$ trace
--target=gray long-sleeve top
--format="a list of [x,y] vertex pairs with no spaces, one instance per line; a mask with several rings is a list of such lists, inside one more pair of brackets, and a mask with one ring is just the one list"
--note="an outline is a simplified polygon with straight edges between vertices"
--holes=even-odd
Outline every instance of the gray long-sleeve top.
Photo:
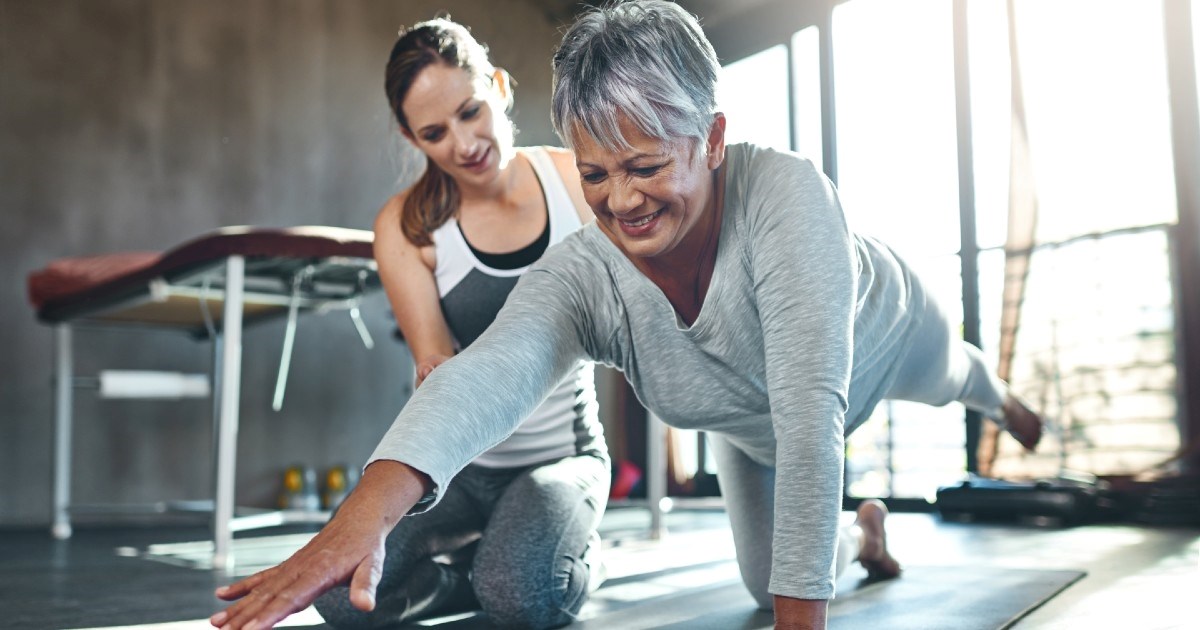
[[670,425],[721,433],[756,462],[776,468],[776,485],[771,593],[820,600],[833,595],[833,566],[842,489],[844,437],[866,418],[893,379],[896,360],[907,348],[926,299],[906,268],[885,245],[849,232],[833,187],[809,162],[797,156],[747,145],[727,147],[726,193],[715,268],[701,312],[691,327],[683,326],[663,293],[637,269],[593,222],[553,248],[520,281],[492,326],[468,349],[433,372],[403,410],[370,459],[400,460],[429,475],[438,490],[479,453],[505,438],[581,358],[620,368],[643,403]]

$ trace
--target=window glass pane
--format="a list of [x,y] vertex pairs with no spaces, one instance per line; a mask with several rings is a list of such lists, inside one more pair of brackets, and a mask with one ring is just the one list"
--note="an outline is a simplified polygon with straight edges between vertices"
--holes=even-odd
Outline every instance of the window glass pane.
[[[1002,439],[993,475],[1008,477],[1056,476],[1062,468],[1101,475],[1128,474],[1143,471],[1166,459],[1181,446],[1175,407],[1174,312],[1166,229],[1159,227],[1140,232],[1115,234],[1037,250],[1031,259],[1010,381],[1014,390],[1034,407],[1045,411],[1051,423],[1036,454],[1025,454],[1013,440]],[[980,256],[983,330],[986,353],[995,361],[999,330],[1000,297],[1004,271],[1004,252],[992,251]]]
[[847,216],[857,232],[875,235],[907,255],[944,255],[959,251],[959,208],[951,1],[897,2],[893,0],[855,0],[837,6],[832,19],[839,190]]
[[968,4],[968,52],[970,77],[972,130],[977,244],[984,248],[1004,246],[1007,235],[1011,128],[1011,102],[1009,52],[1006,27],[1007,19],[1005,0],[981,0]]
[[[1131,0],[1058,0],[1052,3],[1020,0],[1016,3],[1016,30],[1030,153],[1038,201],[1036,241],[1044,244],[1032,255],[1016,331],[1011,383],[1015,391],[1049,416],[1049,430],[1037,454],[1027,455],[1010,439],[1001,439],[993,475],[1016,477],[1052,476],[1064,468],[1103,475],[1135,473],[1163,460],[1180,445],[1175,416],[1174,321],[1166,231],[1160,228],[1114,232],[1176,221],[1162,3]],[[1003,245],[1008,209],[1010,84],[1005,0],[981,0],[969,3],[976,195],[980,241],[985,247]],[[984,350],[993,364],[997,363],[1005,254],[996,250],[980,255],[981,320]]]
[[[1032,164],[1038,201],[1038,241],[1046,242],[1123,227],[1173,222],[1176,217],[1163,26],[1162,3],[1137,0],[1020,0],[1015,4],[1017,41]],[[969,3],[972,106],[980,241],[985,246],[1001,245],[1007,216],[1010,109],[1010,83],[1006,9],[1004,0],[982,0]]]
[[792,38],[794,90],[793,94],[794,118],[793,122],[795,146],[797,152],[813,161],[819,170],[823,170],[823,155],[819,41],[819,29],[813,25],[798,32]]
[[747,142],[783,150],[790,149],[790,129],[788,116],[787,47],[781,44],[724,66],[719,77],[717,96],[718,107],[727,117],[726,143]]
[[[834,9],[833,31],[839,192],[849,221],[857,232],[876,236],[898,250],[922,277],[929,292],[947,308],[952,321],[962,321],[958,183],[951,2],[947,0],[899,3],[886,0],[853,0]],[[879,405],[871,419],[850,437],[847,448],[847,492],[852,496],[932,497],[938,486],[957,482],[965,472],[964,408],[957,404],[936,408],[914,403],[890,402]]]

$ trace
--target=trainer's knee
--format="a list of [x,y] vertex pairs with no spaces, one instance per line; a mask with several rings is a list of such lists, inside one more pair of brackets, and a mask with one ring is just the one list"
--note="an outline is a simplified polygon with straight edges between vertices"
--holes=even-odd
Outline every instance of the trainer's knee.
[[587,598],[589,574],[586,564],[576,558],[564,558],[562,565],[550,576],[535,575],[528,570],[515,572],[488,570],[477,565],[472,578],[477,599],[491,621],[500,627],[539,630],[558,627],[571,623],[577,616]]
[[349,599],[349,588],[345,586],[339,586],[318,597],[313,603],[315,608],[327,624],[341,630],[359,630],[371,627],[369,614],[355,608]]

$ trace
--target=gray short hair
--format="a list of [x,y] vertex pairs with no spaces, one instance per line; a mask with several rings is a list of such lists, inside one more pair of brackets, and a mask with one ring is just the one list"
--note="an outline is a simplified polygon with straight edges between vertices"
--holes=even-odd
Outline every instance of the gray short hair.
[[552,124],[566,146],[574,148],[575,133],[585,133],[607,150],[627,149],[630,145],[618,127],[622,115],[647,136],[661,140],[698,139],[703,147],[716,111],[715,93],[719,66],[714,49],[704,35],[695,17],[674,3],[663,0],[637,0],[593,9],[578,18],[567,32],[553,59]]

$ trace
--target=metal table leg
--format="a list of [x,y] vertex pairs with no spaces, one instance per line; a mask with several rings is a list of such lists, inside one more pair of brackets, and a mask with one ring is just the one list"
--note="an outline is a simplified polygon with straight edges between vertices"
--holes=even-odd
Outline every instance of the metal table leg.
[[73,534],[68,509],[70,501],[73,386],[74,382],[72,355],[72,327],[67,324],[55,325],[56,351],[54,380],[55,394],[55,414],[53,456],[52,519],[51,535],[57,539],[67,539]]
[[219,377],[214,398],[218,408],[215,436],[213,535],[214,539],[213,567],[217,569],[231,569],[235,560],[230,554],[232,539],[232,522],[234,515],[234,492],[237,438],[239,415],[245,261],[242,256],[230,256],[227,262],[224,310],[223,315],[220,363],[217,370]]
[[662,539],[665,532],[663,502],[666,497],[668,472],[666,457],[665,425],[655,414],[647,411],[647,495],[651,517],[650,539]]

